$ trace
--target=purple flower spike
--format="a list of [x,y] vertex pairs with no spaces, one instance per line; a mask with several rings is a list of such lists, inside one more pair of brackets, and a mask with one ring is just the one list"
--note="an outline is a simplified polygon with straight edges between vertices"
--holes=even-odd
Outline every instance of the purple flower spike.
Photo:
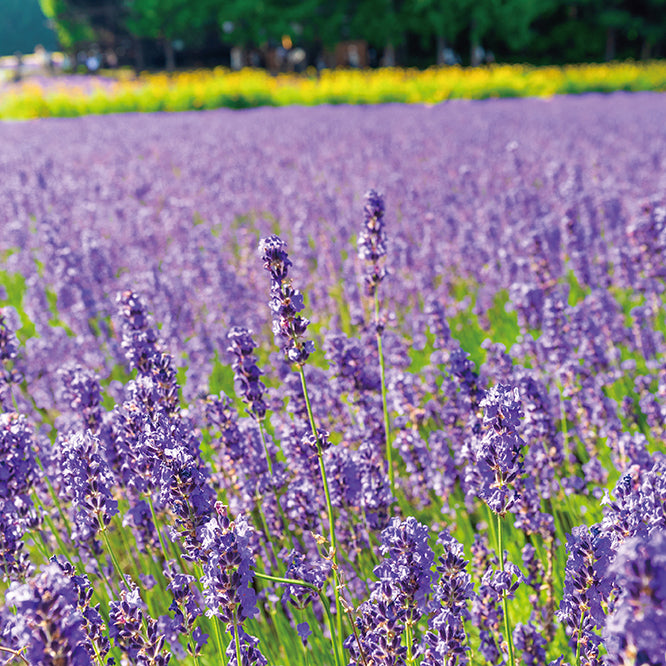
[[374,296],[377,287],[387,274],[385,268],[378,263],[386,254],[386,236],[383,218],[385,209],[383,195],[374,190],[370,190],[365,194],[364,217],[364,224],[359,235],[357,245],[359,258],[367,264],[365,279],[367,292],[370,296]]
[[382,544],[379,551],[387,558],[375,568],[374,573],[381,579],[389,579],[397,588],[402,604],[410,608],[412,619],[417,619],[426,609],[426,601],[430,593],[433,576],[431,569],[434,559],[434,554],[428,543],[428,528],[411,516],[401,522],[399,518],[393,518],[390,524],[381,533]]
[[262,257],[264,268],[270,272],[272,281],[271,286],[271,297],[269,304],[273,318],[273,331],[275,336],[282,341],[282,346],[287,362],[303,365],[314,350],[314,342],[302,339],[310,322],[298,314],[304,307],[303,295],[297,290],[293,289],[291,278],[288,278],[288,267],[292,265],[285,250],[287,244],[275,235],[267,238],[262,239],[259,245],[259,251]]
[[610,538],[599,535],[597,526],[589,530],[586,526],[573,527],[572,533],[567,536],[567,559],[563,597],[557,615],[561,622],[565,624],[573,649],[580,644],[581,648],[581,655],[594,664],[600,664],[599,651],[601,640],[596,630],[603,628],[606,619],[603,607],[608,600],[612,587],[612,583],[607,574],[608,564],[612,554]]
[[207,615],[220,617],[223,621],[232,624],[236,613],[239,620],[252,617],[257,614],[255,591],[252,586],[254,561],[249,544],[251,527],[242,516],[233,521],[228,518],[226,507],[219,502],[215,506],[216,511],[202,530],[203,571],[204,597],[208,608]]
[[234,373],[234,378],[242,399],[250,406],[250,412],[253,417],[259,420],[266,415],[266,405],[263,399],[267,387],[260,381],[261,371],[256,364],[257,357],[253,353],[256,345],[252,337],[252,331],[243,327],[232,327],[227,335],[229,346],[226,350],[235,356],[232,366]]
[[[316,585],[320,590],[328,578],[332,565],[330,560],[322,559],[315,561],[308,561],[306,556],[293,549],[288,555],[285,577],[299,580]],[[305,609],[315,595],[313,588],[290,584],[286,584],[282,597],[283,604],[288,600],[298,609]]]
[[39,574],[23,584],[13,583],[6,594],[5,605],[0,612],[0,623],[5,637],[2,644],[15,650],[24,649],[23,653],[30,664],[70,664],[74,666],[87,666],[93,662],[94,651],[86,631],[86,619],[78,609],[79,591],[75,582],[63,572],[59,564],[51,563]]
[[121,590],[121,601],[111,601],[109,614],[110,634],[114,641],[127,655],[132,663],[142,666],[166,666],[170,660],[171,654],[165,646],[165,636],[161,633],[158,621],[148,615],[144,609],[144,604],[136,587],[131,590]]
[[615,575],[615,582],[620,592],[612,612],[608,617],[603,634],[608,655],[608,663],[617,666],[629,663],[644,664],[663,664],[666,660],[666,533],[655,532],[648,538],[635,537],[628,539],[621,544],[608,572]]
[[479,497],[485,501],[494,513],[503,517],[513,505],[517,498],[513,483],[523,473],[522,452],[524,442],[517,432],[522,415],[521,404],[517,388],[512,388],[506,385],[498,384],[490,389],[480,404],[484,411],[484,432],[482,438],[475,438],[472,444],[476,464],[468,472],[468,478],[475,487]]
[[423,666],[438,666],[442,664],[449,666],[463,666],[469,662],[467,639],[464,623],[470,616],[468,604],[473,594],[473,586],[470,575],[467,571],[468,563],[464,558],[463,546],[453,538],[447,530],[439,534],[438,543],[444,547],[444,553],[440,556],[437,571],[440,576],[434,596],[439,605],[429,622],[430,630],[424,636],[422,650],[424,654]]
[[117,502],[112,496],[113,476],[103,457],[99,454],[100,444],[99,439],[88,430],[84,434],[78,433],[57,439],[58,450],[61,458],[63,489],[67,498],[71,500],[74,512],[74,526],[72,537],[78,545],[92,542],[102,525],[108,526],[113,516],[118,513]]

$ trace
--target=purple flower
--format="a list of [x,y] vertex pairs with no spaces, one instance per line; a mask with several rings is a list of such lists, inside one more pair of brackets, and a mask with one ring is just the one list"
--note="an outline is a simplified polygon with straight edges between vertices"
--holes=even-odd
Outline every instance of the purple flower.
[[269,663],[258,647],[259,643],[259,639],[246,633],[242,627],[238,627],[238,633],[240,646],[241,660],[241,664],[238,663],[236,643],[234,629],[231,630],[232,637],[226,649],[225,653],[228,660],[228,666],[265,666]]
[[154,383],[154,396],[158,398],[149,402],[153,407],[170,415],[177,414],[179,407],[179,389],[172,357],[163,348],[155,328],[151,326],[146,307],[140,297],[131,290],[125,290],[117,295],[122,321],[123,333],[122,346],[132,369],[136,368],[140,378],[151,378]]
[[397,590],[397,597],[401,604],[408,608],[411,619],[416,620],[426,611],[426,601],[430,594],[433,577],[431,567],[434,561],[434,554],[428,543],[429,529],[411,516],[401,522],[399,518],[393,518],[388,526],[382,531],[380,551],[385,558],[373,571],[378,578],[390,580]]
[[468,468],[467,478],[471,480],[479,497],[485,501],[494,513],[504,516],[517,499],[513,486],[515,481],[523,472],[522,457],[524,442],[517,432],[522,414],[521,406],[518,390],[502,384],[498,384],[489,390],[479,406],[484,409],[483,434],[481,438],[475,437],[472,442],[472,449],[476,464]]
[[121,601],[112,600],[109,605],[109,634],[114,641],[127,655],[131,662],[141,666],[166,666],[170,660],[171,654],[165,646],[165,635],[160,632],[158,621],[148,615],[137,588],[129,590],[125,589],[121,590]]
[[612,583],[607,574],[608,566],[612,555],[610,538],[600,535],[596,526],[589,530],[586,526],[574,527],[570,535],[567,535],[567,552],[568,556],[565,571],[564,592],[557,615],[560,621],[564,624],[572,646],[581,646],[581,654],[593,663],[599,663],[599,650],[601,639],[596,631],[603,628],[606,620],[604,609],[612,589]]
[[666,535],[663,531],[653,533],[648,538],[638,537],[629,538],[620,545],[607,573],[612,576],[619,592],[602,633],[608,654],[608,663],[614,666],[630,663],[645,664],[662,664],[666,662]]
[[200,531],[209,520],[214,510],[215,493],[209,484],[208,476],[201,462],[191,454],[186,445],[182,440],[182,434],[178,429],[168,430],[163,429],[158,433],[161,453],[160,477],[159,486],[161,503],[170,507],[176,519],[175,525],[171,530],[171,539],[182,538],[186,559],[197,560],[201,555]]
[[[172,594],[172,601],[168,609],[175,614],[171,625],[177,634],[189,634],[195,630],[194,624],[197,617],[201,615],[201,609],[193,591],[192,587],[195,580],[194,576],[182,573],[176,566],[175,561],[168,561],[163,570],[165,579],[169,581],[167,589]],[[196,635],[192,634],[194,644],[187,642],[187,650],[190,655],[199,655],[207,640],[207,634],[202,634],[199,627]]]
[[206,615],[215,616],[232,625],[235,617],[239,621],[253,617],[257,614],[255,591],[252,586],[254,559],[249,546],[251,527],[242,516],[233,521],[228,518],[226,507],[219,502],[215,506],[216,511],[202,530],[202,556],[204,596],[208,608]]
[[5,605],[0,614],[0,624],[9,647],[16,650],[24,649],[23,653],[30,663],[36,666],[60,663],[72,664],[72,666],[89,666],[93,658],[94,651],[86,631],[87,620],[79,610],[79,590],[76,584],[57,563],[51,563],[35,576],[22,584],[12,583],[5,597]]
[[379,582],[373,591],[369,600],[363,603],[358,607],[355,618],[356,631],[346,638],[343,645],[349,652],[349,666],[364,666],[369,663],[375,666],[404,666],[406,662],[407,648],[401,644],[404,631],[404,622],[407,611],[396,597],[396,589],[387,578]]
[[232,327],[227,335],[229,346],[226,350],[235,356],[232,366],[234,373],[234,379],[240,392],[240,396],[250,407],[250,412],[253,417],[259,420],[265,416],[266,406],[262,396],[266,392],[266,388],[260,379],[262,373],[256,364],[257,357],[252,353],[256,346],[252,337],[252,333],[249,329],[241,327]]
[[[330,560],[320,559],[316,561],[308,561],[305,555],[293,549],[286,557],[287,564],[285,577],[300,580],[314,585],[321,590],[331,571],[332,564]],[[292,584],[286,584],[282,597],[282,602],[290,601],[295,607],[302,610],[309,604],[316,594],[311,588]]]
[[470,575],[467,571],[468,563],[464,558],[463,546],[451,536],[448,531],[443,531],[438,538],[438,543],[444,547],[444,552],[438,559],[437,571],[439,576],[433,596],[437,606],[429,621],[429,631],[424,635],[422,651],[424,655],[422,666],[455,666],[467,664],[469,660],[468,653],[469,649],[464,623],[470,616],[468,604],[473,594],[473,586]]
[[7,411],[13,411],[11,386],[20,382],[21,376],[15,366],[15,360],[17,356],[17,348],[18,344],[13,330],[8,322],[4,312],[0,310],[0,409]]
[[288,276],[288,268],[291,264],[286,252],[286,243],[274,235],[261,240],[259,247],[264,266],[271,274],[271,298],[269,302],[269,306],[273,314],[273,331],[275,336],[281,340],[285,358],[288,362],[303,365],[309,356],[314,350],[314,343],[303,339],[310,321],[298,314],[304,308],[303,295],[297,290],[293,289],[291,280]]
[[374,296],[376,289],[386,275],[386,269],[378,264],[386,254],[386,236],[383,218],[385,210],[383,196],[374,190],[370,190],[365,194],[364,217],[364,223],[357,241],[359,259],[367,264],[365,278],[366,288],[369,295]]
[[111,490],[114,481],[110,470],[99,452],[100,444],[99,439],[88,430],[83,434],[77,433],[58,438],[57,443],[61,460],[61,470],[64,494],[71,500],[74,511],[75,525],[72,536],[77,544],[90,543],[100,529],[109,525],[112,517],[118,512],[117,501],[112,497]]
[[79,416],[83,427],[91,429],[97,435],[102,421],[101,396],[99,380],[94,373],[77,364],[73,364],[62,368],[59,372],[62,379],[63,389],[63,397],[67,402],[70,409]]
[[514,627],[513,636],[514,645],[516,649],[522,651],[522,658],[525,666],[540,666],[545,663],[547,641],[538,631],[531,622],[527,624],[519,623]]
[[517,588],[522,579],[519,568],[510,562],[505,561],[505,571],[495,570],[489,566],[482,577],[478,592],[473,597],[471,616],[472,624],[479,627],[480,643],[479,651],[490,664],[497,664],[503,658],[502,653],[508,653],[506,638],[501,632],[503,616],[502,603],[502,598],[505,593],[510,598]]

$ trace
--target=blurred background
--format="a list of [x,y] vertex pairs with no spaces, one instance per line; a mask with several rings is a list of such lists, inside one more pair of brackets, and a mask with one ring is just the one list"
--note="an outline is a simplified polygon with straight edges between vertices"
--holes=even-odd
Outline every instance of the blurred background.
[[18,77],[37,70],[91,72],[125,67],[139,71],[221,66],[239,69],[247,66],[264,68],[273,73],[338,67],[361,68],[395,66],[424,68],[437,64],[480,65],[493,62],[543,64],[559,64],[631,59],[644,60],[664,57],[666,48],[666,0],[0,0],[0,56],[4,68],[13,68]]

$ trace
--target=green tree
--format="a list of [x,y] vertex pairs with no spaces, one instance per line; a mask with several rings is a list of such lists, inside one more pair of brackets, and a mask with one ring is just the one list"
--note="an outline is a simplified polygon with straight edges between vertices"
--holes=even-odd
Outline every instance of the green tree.
[[425,45],[435,39],[435,57],[434,61],[438,64],[444,64],[444,49],[453,45],[468,24],[468,0],[458,0],[454,2],[445,0],[407,0],[406,13],[410,30],[419,36]]
[[72,52],[76,50],[78,44],[95,40],[95,32],[93,28],[88,10],[88,5],[84,2],[78,2],[71,0],[40,0],[41,8],[44,14],[54,25],[59,42],[64,50]]
[[[125,0],[125,8],[126,12],[123,24],[131,35],[136,38],[135,44],[138,60],[142,61],[140,39],[148,39],[155,40],[161,44],[164,50],[165,64],[167,70],[172,71],[175,67],[175,56],[174,43],[178,40],[185,44],[194,45],[198,43],[206,28],[214,16],[214,0]],[[138,66],[142,67],[142,62],[138,62]]]

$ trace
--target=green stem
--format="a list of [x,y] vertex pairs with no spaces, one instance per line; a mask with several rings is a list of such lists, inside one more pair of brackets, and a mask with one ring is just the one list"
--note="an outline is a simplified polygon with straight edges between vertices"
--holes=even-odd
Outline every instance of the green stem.
[[[509,666],[515,666],[513,642],[512,638],[507,595],[506,589],[502,593],[502,602],[504,618],[504,628],[506,636],[509,654]],[[497,514],[497,528],[498,534],[497,538],[498,542],[498,552],[500,563],[500,569],[503,573],[505,570],[502,528],[502,518],[500,514]]]
[[[329,524],[329,538],[331,546],[334,581],[334,593],[336,609],[337,625],[337,637],[332,635],[333,642],[342,641],[343,628],[342,625],[342,606],[340,598],[340,584],[338,571],[337,544],[335,534],[335,523],[332,505],[323,456],[320,437],[315,424],[314,417],[309,397],[303,365],[299,365],[302,386],[308,414],[311,429],[316,441],[318,458],[322,482],[324,488]],[[341,643],[339,648],[343,649]]]
[[257,423],[259,427],[261,438],[266,459],[268,470],[271,477],[273,477],[273,473],[272,464],[269,453],[263,426],[263,420],[258,419]]
[[385,439],[386,457],[391,493],[395,497],[395,480],[392,456],[392,448],[390,438],[390,426],[387,402],[387,394],[385,374],[385,366],[382,345],[382,336],[379,323],[379,303],[378,290],[375,289],[374,297],[375,311],[375,322],[378,353],[380,366],[381,386]]
[[[219,620],[218,616],[212,616],[212,620],[214,635],[216,646],[220,660],[224,660],[225,652],[223,647],[222,638],[220,633]],[[203,571],[200,564],[196,563],[194,566],[199,589],[201,590],[202,588],[201,580],[203,576]]]
[[23,654],[23,652],[26,648],[22,648],[18,651],[4,646],[0,645],[0,651],[8,653],[12,655],[17,658],[21,659],[24,663],[30,666],[30,663],[27,659]]
[[238,627],[237,612],[234,608],[233,615],[234,637],[236,650],[237,666],[242,666],[242,655]]
[[[255,571],[254,574],[256,578],[273,582],[304,586],[313,590],[319,595],[322,605],[327,615],[331,636],[335,637],[335,624],[330,612],[329,601],[322,591],[315,585],[301,580],[275,576],[270,575]],[[339,651],[337,642],[334,640],[332,641],[335,659],[337,665],[341,664]]]
[[581,617],[579,626],[577,639],[576,658],[576,666],[580,666],[581,652],[581,645],[582,631],[584,616],[584,611],[581,612]]
[[333,511],[323,457],[323,451],[321,447],[321,441],[315,423],[312,409],[309,397],[305,375],[303,366],[299,366],[299,371],[309,419],[311,429],[316,441],[320,471],[325,495],[329,524],[329,538],[334,559],[336,558],[336,552],[337,545],[335,536],[334,519]]
[[145,497],[149,506],[151,513],[153,523],[157,532],[162,552],[164,558],[165,564],[169,561],[166,548],[161,532],[160,527],[154,507],[150,493],[145,493]]
[[55,507],[56,507],[65,527],[67,531],[68,537],[71,541],[71,527],[67,518],[61,506],[52,484],[46,473],[46,471],[39,457],[36,454],[35,459],[45,480],[51,497]]
[[411,618],[405,623],[405,628],[407,648],[407,666],[413,666],[412,641],[412,627]]
[[131,588],[123,571],[120,566],[107,534],[107,529],[99,515],[97,516],[100,527],[100,530],[108,552],[109,552],[113,565],[116,571],[121,578],[127,590],[129,592]]
[[218,616],[214,616],[215,637],[218,653],[220,655],[220,659],[227,663],[229,662],[226,658],[226,653],[224,649],[220,627],[221,620]]

